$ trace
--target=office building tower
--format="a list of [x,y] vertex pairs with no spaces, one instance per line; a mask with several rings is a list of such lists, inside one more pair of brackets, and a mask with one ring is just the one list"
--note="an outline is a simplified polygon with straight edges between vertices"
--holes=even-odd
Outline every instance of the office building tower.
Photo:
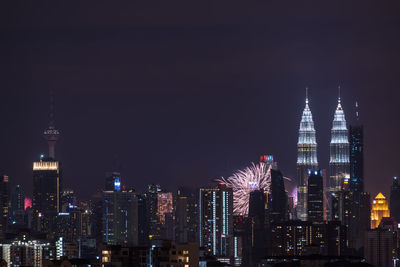
[[351,191],[346,193],[350,195],[349,208],[348,207],[349,212],[348,216],[343,216],[348,219],[344,224],[348,227],[347,236],[349,247],[355,250],[353,254],[360,256],[363,256],[363,250],[365,246],[365,235],[366,231],[370,230],[371,222],[371,208],[370,197],[369,193],[365,192],[357,192],[359,191],[351,192]]
[[106,173],[105,182],[105,191],[120,191],[121,189],[121,176],[119,172],[108,172]]
[[76,197],[73,190],[69,189],[64,189],[61,194],[61,212],[67,212],[71,209],[75,209],[74,208],[77,204]]
[[363,166],[364,158],[363,153],[364,155],[363,131],[363,126],[350,126],[349,129],[350,156],[350,191],[357,192],[364,192],[364,179]]
[[61,237],[64,242],[75,242],[77,241],[79,236],[81,236],[81,211],[77,209],[71,209],[67,212],[61,212],[56,216],[55,223],[56,233],[55,235],[57,239]]
[[260,260],[266,256],[267,246],[266,240],[267,240],[266,232],[267,226],[266,218],[268,218],[267,214],[266,214],[267,196],[264,190],[255,190],[250,193],[249,202],[249,212],[245,222],[245,226],[244,255],[243,261],[244,265],[251,266],[257,264]]
[[4,174],[1,174],[0,177],[0,234],[2,234],[6,231],[8,222],[8,220],[10,213],[10,190],[9,179],[8,175]]
[[284,221],[288,219],[288,200],[284,184],[284,179],[281,171],[275,169],[271,169],[271,181],[270,192],[268,195],[268,209],[267,211],[269,219],[268,222],[275,222]]
[[390,212],[388,203],[385,196],[381,193],[379,193],[375,198],[372,205],[371,212],[371,229],[374,229],[378,227],[383,217],[390,217]]
[[158,227],[160,235],[160,238],[165,239],[173,240],[172,233],[173,230],[171,229],[173,224],[174,224],[173,219],[173,201],[172,192],[159,192],[157,195],[157,213],[159,218],[158,219],[159,226]]
[[396,250],[396,244],[393,238],[396,233],[398,232],[393,229],[387,229],[378,228],[371,230],[367,231],[366,236],[366,245],[364,249],[365,253],[364,252],[367,263],[371,264],[376,267],[391,267],[398,266],[395,263],[395,258],[392,252]]
[[200,246],[204,247],[206,255],[223,256],[231,256],[232,241],[233,233],[232,219],[233,213],[233,193],[232,189],[227,187],[223,184],[219,184],[217,187],[211,188],[201,188],[199,194],[199,238]]
[[109,245],[114,245],[133,246],[138,245],[138,204],[136,194],[131,190],[123,190],[119,192],[113,191],[103,191],[103,242]]
[[348,226],[350,218],[352,206],[354,205],[353,200],[353,192],[344,190],[339,190],[341,191],[332,192],[331,195],[331,216],[332,214],[331,220],[340,221],[343,223],[341,224]]
[[146,197],[147,218],[148,222],[148,236],[150,240],[152,239],[156,239],[160,238],[159,220],[158,211],[158,193],[162,191],[161,190],[160,185],[153,184],[149,184],[147,188]]
[[146,194],[139,194],[137,195],[138,207],[138,243],[140,246],[144,246],[148,245],[149,237],[149,224],[147,214],[148,214],[147,207],[147,203]]
[[244,242],[247,236],[246,233],[246,218],[242,215],[233,215],[233,229],[234,233],[233,244],[233,266],[241,266],[243,258],[244,248]]
[[61,163],[52,159],[47,159],[41,156],[39,161],[33,163],[33,201],[32,205],[33,211],[33,223],[34,231],[43,231],[48,232],[55,229],[49,229],[53,226],[51,224],[59,212],[61,212],[61,196],[62,174]]
[[318,169],[317,149],[316,134],[313,120],[311,111],[309,107],[309,103],[308,96],[306,96],[305,108],[304,108],[300,124],[299,130],[299,134],[297,146],[297,191],[298,197],[296,210],[297,218],[304,221],[307,220],[307,188],[308,170],[314,170]]
[[350,162],[349,155],[349,149],[348,132],[343,108],[342,108],[340,95],[338,99],[338,104],[335,113],[331,131],[330,152],[330,188],[331,192],[336,192],[342,190],[342,185],[345,179],[349,179],[350,176],[349,171],[349,167]]
[[307,200],[308,220],[311,221],[323,221],[324,213],[324,204],[323,206],[324,200],[323,179],[321,171],[310,171],[310,175],[308,179],[308,196]]
[[268,256],[302,256],[320,254],[318,255],[341,256],[346,250],[346,227],[342,226],[340,222],[336,221],[323,222],[301,221],[297,220],[271,224],[270,231]]
[[198,218],[199,220],[198,211],[198,204],[196,194],[194,191],[187,188],[178,188],[175,204],[175,218],[176,222],[175,237],[176,242],[181,243],[196,242],[198,241],[198,237],[197,233],[198,229]]
[[392,217],[394,217],[397,222],[400,222],[400,186],[398,179],[399,180],[396,176],[394,177],[393,178],[393,183],[391,187],[390,196],[390,212]]
[[11,198],[11,212],[12,224],[17,226],[20,227],[24,225],[25,223],[25,210],[24,206],[25,196],[23,191],[21,185],[16,185],[12,193]]
[[157,201],[158,211],[159,221],[161,224],[165,224],[165,218],[166,214],[174,212],[173,211],[173,200],[172,193],[170,192],[159,192],[157,195]]

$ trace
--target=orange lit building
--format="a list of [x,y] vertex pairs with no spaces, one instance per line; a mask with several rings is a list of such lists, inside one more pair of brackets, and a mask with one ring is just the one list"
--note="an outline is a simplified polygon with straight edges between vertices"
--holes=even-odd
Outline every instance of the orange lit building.
[[383,217],[390,217],[390,212],[389,208],[388,203],[385,197],[382,193],[379,193],[375,198],[372,205],[371,212],[371,229],[374,229],[378,227]]

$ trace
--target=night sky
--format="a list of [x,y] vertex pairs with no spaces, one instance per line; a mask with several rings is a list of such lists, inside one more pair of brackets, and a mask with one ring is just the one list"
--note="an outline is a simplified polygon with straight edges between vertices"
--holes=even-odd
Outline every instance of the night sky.
[[49,91],[54,89],[56,98],[56,125],[62,133],[56,148],[56,155],[63,163],[65,188],[74,188],[79,196],[87,197],[104,186],[104,173],[119,167],[123,176],[123,183],[140,191],[150,182],[159,183],[168,190],[174,190],[180,185],[201,186],[220,176],[226,176],[258,159],[259,154],[273,154],[285,176],[295,178],[298,128],[305,97],[305,87],[309,86],[309,97],[317,133],[320,168],[328,168],[330,130],[337,101],[337,86],[341,86],[342,101],[347,121],[355,123],[354,101],[359,101],[361,120],[365,127],[365,168],[366,190],[375,195],[380,191],[388,194],[392,176],[400,174],[399,150],[400,123],[398,106],[400,94],[400,7],[399,1],[377,5],[370,1],[332,2],[284,3],[280,1],[237,2],[233,1],[214,1],[210,3],[134,1],[127,3],[79,1],[62,5],[57,2],[41,3],[25,1],[18,5],[0,7],[0,119],[1,125],[0,152],[0,169],[9,175],[11,181],[22,184],[27,194],[32,195],[32,164],[48,147],[41,133],[47,127],[49,108]]

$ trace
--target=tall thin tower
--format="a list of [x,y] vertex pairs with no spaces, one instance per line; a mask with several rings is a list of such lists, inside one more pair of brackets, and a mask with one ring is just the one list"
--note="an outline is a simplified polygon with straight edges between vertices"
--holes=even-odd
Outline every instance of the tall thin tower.
[[55,113],[54,115],[55,106],[54,95],[52,91],[50,94],[50,107],[49,124],[47,128],[44,132],[43,134],[45,139],[47,140],[49,148],[49,158],[54,160],[55,158],[55,146],[60,134],[59,130],[55,128]]
[[330,154],[330,188],[331,192],[336,192],[341,190],[343,181],[346,177],[347,180],[350,177],[349,172],[350,167],[349,152],[349,148],[348,131],[345,118],[344,112],[341,104],[340,91],[340,86],[339,91],[338,104],[335,113],[331,131]]
[[314,170],[318,169],[317,148],[316,133],[313,120],[311,111],[309,107],[308,91],[306,88],[306,94],[305,107],[302,116],[299,129],[299,134],[297,148],[298,153],[297,162],[297,189],[298,199],[296,209],[297,214],[297,218],[303,220],[307,220],[307,200],[308,170]]

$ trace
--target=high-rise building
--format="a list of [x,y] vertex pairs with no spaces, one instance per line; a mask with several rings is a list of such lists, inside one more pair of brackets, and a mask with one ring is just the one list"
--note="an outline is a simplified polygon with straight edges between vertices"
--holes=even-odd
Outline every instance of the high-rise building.
[[232,217],[233,215],[233,193],[232,189],[227,187],[223,184],[219,184],[218,187],[210,188],[201,188],[199,194],[199,236],[200,246],[205,248],[205,253],[209,255],[220,256],[230,256],[232,247],[233,235]]
[[390,217],[390,212],[388,203],[385,197],[382,193],[379,193],[375,198],[372,205],[371,212],[371,229],[374,229],[378,227],[383,217]]
[[269,222],[276,222],[283,221],[287,220],[288,216],[287,212],[288,210],[288,200],[284,184],[284,179],[282,174],[280,170],[271,169],[271,181],[270,192],[268,195],[268,209],[267,211],[269,219]]
[[318,254],[323,255],[338,256],[342,255],[346,250],[346,227],[342,226],[340,222],[336,221],[323,222],[301,221],[296,220],[272,224],[270,228],[269,248],[268,253],[271,256],[294,256],[313,255]]
[[331,192],[336,192],[341,190],[344,179],[348,179],[350,177],[349,172],[349,166],[350,162],[349,155],[349,149],[348,132],[343,108],[342,108],[340,95],[338,99],[338,104],[335,113],[331,131],[330,152],[330,188]]
[[249,211],[248,216],[246,219],[245,228],[244,251],[244,256],[243,261],[244,265],[252,266],[256,264],[263,258],[266,256],[267,245],[266,226],[266,213],[267,197],[265,192],[261,189],[262,190],[255,190],[250,193],[249,202]]
[[172,240],[174,236],[172,238],[173,232],[173,199],[172,192],[159,192],[157,195],[157,211],[158,217],[160,238]]
[[363,250],[365,243],[365,233],[370,229],[371,223],[371,214],[370,195],[366,192],[350,191],[343,190],[336,192],[332,192],[331,200],[332,202],[332,220],[340,221],[347,229],[347,239],[349,248],[353,249],[352,253],[359,256],[363,256]]
[[400,186],[398,177],[395,176],[393,179],[393,183],[391,187],[390,198],[390,212],[392,217],[394,217],[397,222],[400,222]]
[[307,200],[308,219],[310,221],[323,221],[324,217],[324,204],[323,206],[324,200],[323,179],[321,171],[310,171],[310,175],[308,179],[308,202]]
[[138,245],[138,204],[136,194],[131,190],[123,190],[119,191],[103,191],[103,242],[104,242],[110,245],[116,245],[133,246]]
[[305,108],[304,108],[300,124],[299,130],[299,134],[297,146],[297,150],[298,154],[297,159],[297,191],[298,197],[296,210],[297,218],[304,221],[307,220],[307,190],[308,170],[314,170],[318,169],[317,148],[316,133],[313,120],[311,111],[309,107],[309,103],[308,96],[306,96]]
[[388,230],[390,229],[384,229],[379,228],[367,231],[366,236],[366,245],[364,249],[365,253],[365,257],[366,261],[374,266],[379,267],[385,267],[398,266],[394,264],[393,250],[394,251],[396,247],[396,243],[394,242],[393,237],[395,233],[394,229]]
[[175,237],[176,242],[181,243],[193,242],[197,242],[198,238],[197,232],[198,230],[198,206],[196,194],[192,190],[185,188],[178,189],[175,204],[175,218],[176,222]]
[[350,126],[349,129],[350,154],[350,191],[357,192],[363,192],[364,189],[363,158],[364,147],[363,138],[363,126]]
[[147,189],[146,196],[146,210],[147,216],[146,214],[148,225],[148,238],[151,239],[156,239],[160,237],[159,221],[158,210],[158,193],[162,191],[161,190],[160,185],[153,184],[149,184]]
[[146,194],[139,194],[137,195],[138,207],[138,243],[140,246],[144,246],[148,244],[149,238],[149,224],[147,214],[148,216]]
[[121,176],[119,172],[108,172],[106,173],[105,182],[105,191],[120,191],[121,189]]
[[67,212],[75,207],[77,203],[76,202],[76,197],[73,190],[71,189],[64,189],[61,194],[61,212]]
[[56,237],[62,237],[65,243],[66,242],[76,242],[78,238],[81,234],[81,229],[80,227],[82,222],[81,219],[81,212],[77,209],[71,209],[67,212],[59,212],[55,220],[55,227],[57,231],[56,233]]
[[4,174],[1,174],[0,177],[0,234],[2,234],[6,231],[8,220],[10,213],[10,190],[9,179],[8,175]]
[[33,163],[33,201],[32,205],[33,211],[33,224],[34,230],[47,232],[51,231],[52,223],[57,215],[61,210],[61,196],[62,174],[61,163],[52,159],[47,159],[41,156],[40,160]]
[[16,185],[12,193],[11,198],[11,210],[12,224],[19,226],[19,227],[24,225],[25,223],[25,210],[24,206],[25,196],[21,185]]

